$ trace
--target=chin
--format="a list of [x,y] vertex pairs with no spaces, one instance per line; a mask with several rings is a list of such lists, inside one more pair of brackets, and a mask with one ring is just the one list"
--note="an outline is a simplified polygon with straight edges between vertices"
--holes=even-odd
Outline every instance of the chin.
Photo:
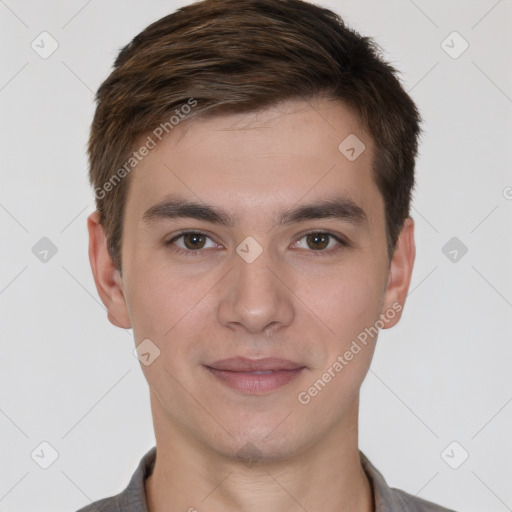
[[[236,459],[251,467],[259,462],[273,462],[288,459],[305,449],[296,428],[291,428],[289,424],[287,429],[275,429],[279,422],[269,422],[264,424],[260,423],[238,424],[235,431],[230,431],[232,435],[226,434],[220,438],[210,439],[210,446],[221,455],[230,459]],[[312,444],[313,440],[308,441],[303,439],[305,445]]]

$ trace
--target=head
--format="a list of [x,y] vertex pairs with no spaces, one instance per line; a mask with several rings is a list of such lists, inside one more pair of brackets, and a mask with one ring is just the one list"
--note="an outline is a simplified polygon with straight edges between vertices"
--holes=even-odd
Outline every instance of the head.
[[[143,368],[155,401],[152,408],[160,423],[182,428],[221,453],[236,453],[248,440],[278,457],[306,447],[354,414],[359,388],[369,366],[379,327],[389,328],[398,322],[408,289],[414,258],[413,222],[409,216],[420,123],[419,112],[373,41],[354,32],[333,12],[300,0],[207,0],[184,7],[147,27],[119,52],[113,71],[99,88],[89,144],[90,174],[98,209],[89,219],[91,264],[98,290],[113,324],[133,328],[136,345],[149,338],[160,355]],[[305,368],[298,378],[276,391],[252,396],[224,387],[204,369],[209,363],[234,356],[283,358],[299,363]],[[273,430],[291,408],[297,410],[293,420]],[[203,397],[212,415],[207,415],[190,397]],[[343,363],[337,357],[351,351]],[[212,418],[224,418],[222,428]]]

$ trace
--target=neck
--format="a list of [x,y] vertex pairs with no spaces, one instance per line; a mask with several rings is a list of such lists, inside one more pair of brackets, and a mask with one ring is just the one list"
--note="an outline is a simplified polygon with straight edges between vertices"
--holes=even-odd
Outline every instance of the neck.
[[372,490],[359,458],[357,427],[358,400],[339,425],[322,438],[321,443],[313,444],[285,460],[264,456],[242,461],[214,450],[167,420],[153,408],[157,449],[157,456],[154,468],[145,485],[149,512],[202,511],[214,512],[257,511],[275,512],[285,510],[292,512],[319,510],[327,512],[374,512]]

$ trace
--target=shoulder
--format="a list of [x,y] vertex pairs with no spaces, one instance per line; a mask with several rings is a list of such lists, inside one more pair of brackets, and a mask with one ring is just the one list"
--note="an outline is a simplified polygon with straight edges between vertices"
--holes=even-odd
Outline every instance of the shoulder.
[[[395,501],[399,506],[398,510],[402,512],[456,512],[452,509],[449,509],[427,500],[418,497],[392,487],[391,492]],[[383,506],[382,508],[382,512],[393,512],[395,511]]]
[[373,491],[374,501],[374,507],[376,512],[456,512],[451,509],[443,507],[435,503],[410,494],[400,489],[390,487],[387,483],[383,476],[370,461],[362,451],[360,451],[360,458],[362,466],[368,478]]
[[151,474],[156,458],[156,447],[152,447],[141,459],[137,468],[133,474],[127,487],[121,492],[115,495],[95,501],[76,511],[77,512],[148,512],[147,508],[145,488],[145,480]]
[[119,495],[109,497],[93,502],[78,510],[76,512],[118,512],[117,502]]

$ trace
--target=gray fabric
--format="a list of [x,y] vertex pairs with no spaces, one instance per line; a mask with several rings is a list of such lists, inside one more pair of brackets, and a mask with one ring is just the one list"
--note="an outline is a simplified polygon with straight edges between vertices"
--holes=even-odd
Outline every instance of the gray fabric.
[[374,497],[374,508],[375,512],[456,512],[451,509],[444,508],[434,503],[412,495],[401,490],[389,487],[386,482],[382,474],[372,465],[363,452],[359,451],[362,465],[373,489]]
[[[445,508],[397,489],[391,488],[387,485],[382,475],[371,463],[364,454],[360,451],[361,462],[372,487],[375,499],[374,508],[375,512],[454,512],[453,510]],[[126,489],[117,495],[94,502],[78,510],[77,512],[148,512],[147,508],[144,481],[152,472],[156,456],[156,447],[152,447],[142,458]]]

